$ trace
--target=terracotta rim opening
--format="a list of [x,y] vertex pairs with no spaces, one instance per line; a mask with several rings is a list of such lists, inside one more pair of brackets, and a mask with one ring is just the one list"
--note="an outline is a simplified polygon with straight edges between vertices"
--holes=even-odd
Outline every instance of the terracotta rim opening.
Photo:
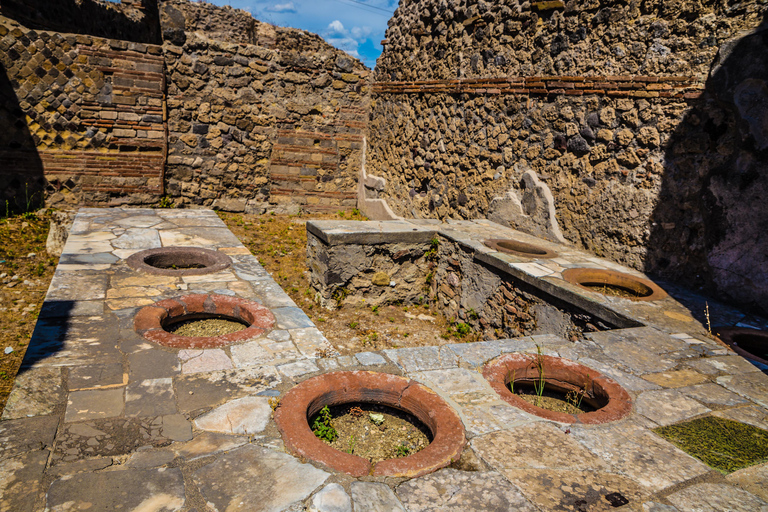
[[[239,298],[222,295],[195,294],[161,301],[143,308],[136,315],[134,325],[135,331],[149,341],[172,348],[213,348],[240,342],[259,336],[274,326],[275,318],[269,309],[257,303]],[[201,318],[227,318],[248,325],[245,329],[221,336],[205,337],[183,336],[167,331],[166,327],[183,321]]]
[[[275,413],[275,419],[286,447],[291,453],[320,463],[332,469],[357,477],[369,475],[377,476],[415,477],[427,474],[446,466],[459,458],[466,442],[464,429],[457,413],[434,392],[412,380],[389,374],[361,371],[348,372],[334,372],[311,378],[297,385],[286,394]],[[382,461],[372,465],[368,460],[358,456],[341,452],[324,443],[313,434],[307,420],[326,405],[331,406],[354,402],[374,403],[388,406],[411,414],[424,424],[432,434],[432,442],[425,448],[410,456]]]
[[713,330],[722,341],[728,345],[738,354],[746,358],[763,364],[768,365],[768,337],[768,331],[750,328],[732,327],[716,327]]
[[561,392],[586,390],[584,399],[598,410],[576,414],[552,411],[538,407],[524,400],[511,392],[508,386],[514,377],[516,383],[531,383],[539,377],[536,363],[537,355],[514,353],[501,356],[487,363],[483,369],[483,374],[500,397],[506,402],[531,414],[551,420],[566,423],[598,424],[618,420],[629,414],[632,406],[631,397],[618,383],[595,370],[565,359],[543,355],[545,384],[546,388]]
[[225,254],[217,251],[198,247],[161,247],[137,252],[127,258],[126,263],[132,268],[149,274],[173,276],[203,275],[218,272],[227,268],[232,264],[231,258]]
[[494,249],[500,252],[533,259],[547,259],[554,258],[558,256],[555,252],[539,246],[522,242],[512,239],[490,239],[483,242],[487,247]]
[[586,290],[604,295],[608,295],[598,290],[602,285],[623,290],[630,295],[622,298],[637,301],[650,301],[663,299],[667,297],[667,293],[652,281],[621,272],[601,269],[585,268],[572,268],[564,270],[562,274],[565,280]]

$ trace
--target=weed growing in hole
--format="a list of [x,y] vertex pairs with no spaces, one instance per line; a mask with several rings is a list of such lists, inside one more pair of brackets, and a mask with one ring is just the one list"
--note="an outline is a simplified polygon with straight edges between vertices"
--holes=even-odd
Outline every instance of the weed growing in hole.
[[469,312],[468,310],[468,315],[470,319],[475,320],[476,320],[480,317],[478,315],[473,308],[470,308]]
[[398,457],[406,457],[410,454],[411,450],[411,448],[404,444],[400,444],[402,445],[397,446],[396,451]]
[[326,404],[319,412],[313,423],[312,430],[316,437],[329,443],[335,441],[338,436],[337,432],[331,423],[332,417],[329,407]]
[[354,452],[355,445],[356,443],[354,435],[350,435],[349,443],[349,449],[345,451],[350,454],[353,454]]

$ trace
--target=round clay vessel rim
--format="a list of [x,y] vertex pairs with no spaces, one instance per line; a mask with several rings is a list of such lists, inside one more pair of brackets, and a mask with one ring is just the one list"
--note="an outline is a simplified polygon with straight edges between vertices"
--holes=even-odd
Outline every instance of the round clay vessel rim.
[[604,284],[626,288],[630,288],[626,281],[637,283],[649,289],[651,294],[640,297],[616,297],[636,301],[651,301],[660,300],[668,297],[668,294],[658,285],[647,279],[625,273],[612,270],[594,268],[579,267],[565,269],[562,274],[564,280],[581,288],[600,295],[607,296],[597,291],[593,287],[585,286],[582,283],[592,279],[606,279]]
[[[171,276],[180,276],[203,275],[215,273],[224,270],[232,265],[232,259],[222,252],[200,247],[162,247],[143,250],[133,254],[126,259],[126,263],[133,269],[149,274]],[[154,256],[163,255],[173,256],[174,254],[191,256],[199,258],[206,266],[202,268],[175,269],[171,268],[159,268],[146,263],[147,259]]]
[[[149,341],[167,347],[181,349],[195,349],[220,347],[241,342],[260,336],[274,326],[275,318],[271,311],[261,304],[237,297],[217,294],[191,294],[162,300],[142,308],[134,316],[134,328],[137,333]],[[219,336],[181,336],[165,330],[168,320],[182,321],[183,317],[201,314],[222,317],[229,317],[248,324],[246,328],[235,332]]]
[[[531,259],[550,259],[559,256],[556,252],[537,245],[528,243],[513,239],[488,239],[483,241],[484,245],[499,252],[510,254],[521,257]],[[543,254],[538,254],[534,252],[527,252],[515,250],[503,247],[499,244],[503,242],[510,242],[519,246],[530,248],[537,251],[539,251]]]
[[594,411],[576,414],[553,411],[538,407],[513,394],[507,385],[512,375],[525,375],[525,371],[530,368],[537,356],[533,354],[523,353],[508,353],[485,363],[482,374],[500,397],[509,404],[531,414],[550,420],[565,423],[600,424],[618,420],[628,415],[632,408],[632,400],[628,392],[615,381],[593,369],[567,359],[544,355],[545,379],[561,384],[567,384],[575,388],[582,388],[587,380],[602,394],[606,396],[608,400],[604,406]]
[[[334,470],[358,477],[367,475],[381,476],[416,477],[430,473],[448,465],[459,458],[466,442],[464,427],[457,413],[433,391],[410,379],[391,374],[365,371],[341,371],[322,374],[303,381],[292,388],[281,400],[274,417],[286,448],[292,454],[312,460]],[[388,459],[372,465],[367,459],[339,451],[319,440],[310,429],[308,418],[311,410],[317,411],[325,405],[333,406],[352,402],[366,402],[389,406],[406,412],[416,417],[431,431],[433,439],[429,445],[417,453],[401,458]]]
[[740,327],[715,327],[713,330],[719,339],[726,344],[735,352],[743,357],[763,364],[768,365],[768,360],[762,358],[742,348],[735,339],[738,336],[747,336],[761,338],[765,339],[765,343],[768,344],[768,331],[759,329]]

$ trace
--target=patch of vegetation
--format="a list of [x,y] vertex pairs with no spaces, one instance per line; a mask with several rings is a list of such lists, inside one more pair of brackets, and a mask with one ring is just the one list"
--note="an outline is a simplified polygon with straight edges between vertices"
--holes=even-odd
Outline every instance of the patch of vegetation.
[[338,433],[331,423],[332,417],[329,407],[326,405],[320,410],[313,423],[312,430],[316,437],[327,442],[332,443],[338,437]]
[[723,473],[728,473],[768,460],[768,431],[750,425],[727,419],[712,416],[708,416],[687,422],[653,429],[658,434],[684,451]]

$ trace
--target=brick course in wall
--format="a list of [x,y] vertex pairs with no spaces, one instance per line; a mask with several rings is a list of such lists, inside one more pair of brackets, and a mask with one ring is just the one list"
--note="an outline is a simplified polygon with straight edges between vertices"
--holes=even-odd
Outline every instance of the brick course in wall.
[[[19,190],[35,180],[35,193],[45,193],[49,205],[151,204],[157,201],[163,190],[163,174],[166,145],[163,116],[164,82],[162,50],[161,46],[29,30],[5,18],[0,18],[0,45],[4,51],[0,58],[6,71],[4,92],[6,102],[0,128],[12,133],[1,138],[0,149],[4,164],[0,172],[0,180],[5,186],[6,200],[30,195]],[[29,174],[38,174],[31,181]]]

